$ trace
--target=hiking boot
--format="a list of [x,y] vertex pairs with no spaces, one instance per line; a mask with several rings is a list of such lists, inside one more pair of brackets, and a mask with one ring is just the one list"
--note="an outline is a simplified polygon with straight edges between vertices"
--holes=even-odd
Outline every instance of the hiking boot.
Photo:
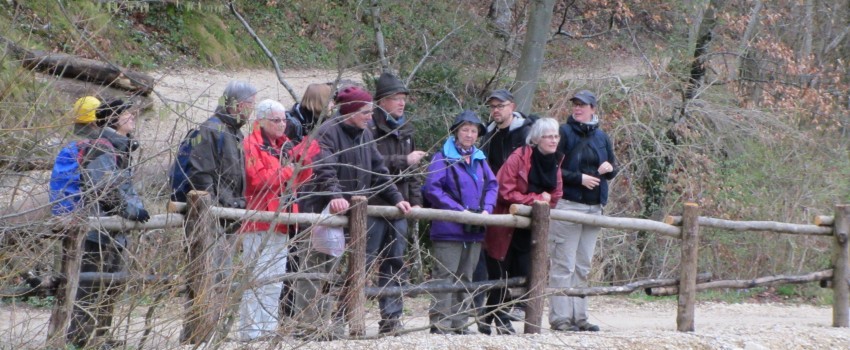
[[453,334],[453,332],[449,330],[445,330],[436,326],[431,326],[430,329],[430,334],[446,335]]
[[591,324],[585,321],[580,323],[575,327],[577,327],[579,331],[596,332],[598,332],[600,329],[597,325]]
[[478,322],[477,320],[477,329],[480,334],[484,334],[489,335],[491,334],[491,328],[489,324],[479,320]]
[[462,327],[462,328],[455,329],[453,333],[457,335],[469,335],[476,334],[470,330],[470,329],[466,327]]
[[379,323],[379,334],[396,335],[403,330],[403,326],[398,318],[392,318],[388,319],[382,320]]
[[516,331],[513,327],[510,321],[505,320],[497,318],[496,317],[495,322],[495,327],[498,335],[515,335]]
[[555,331],[568,332],[576,332],[580,331],[579,327],[575,325],[568,323],[562,323],[560,324],[551,326],[551,329]]

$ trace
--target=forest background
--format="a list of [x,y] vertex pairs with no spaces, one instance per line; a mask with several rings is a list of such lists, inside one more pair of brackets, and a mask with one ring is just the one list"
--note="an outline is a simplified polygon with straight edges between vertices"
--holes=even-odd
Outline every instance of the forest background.
[[[546,23],[545,52],[527,111],[564,120],[569,114],[569,96],[582,88],[597,92],[603,127],[612,138],[622,172],[613,182],[606,215],[658,219],[681,210],[682,202],[698,202],[705,217],[808,223],[815,214],[831,214],[834,204],[850,202],[848,141],[850,75],[846,61],[850,54],[850,1],[796,0],[761,1],[743,0],[617,0],[302,1],[234,1],[234,9],[245,18],[282,69],[282,75],[307,70],[354,73],[368,85],[386,66],[408,80],[412,98],[408,113],[416,118],[418,143],[431,151],[446,137],[446,127],[460,110],[471,107],[486,116],[482,100],[492,88],[520,88],[526,35],[536,24]],[[274,70],[270,59],[224,1],[101,1],[4,0],[0,2],[0,32],[7,41],[31,50],[70,54],[162,76],[181,71]],[[22,184],[45,174],[38,164],[48,164],[67,136],[69,106],[81,93],[95,90],[90,85],[70,91],[51,78],[24,68],[9,48],[0,46],[0,165],[3,232],[12,232],[36,223],[11,220],[14,213],[38,214],[36,209],[21,209],[22,198],[43,196],[43,187]],[[830,268],[830,238],[734,233],[704,229],[700,245],[700,271],[711,271],[716,279],[743,279],[776,274],[796,274]],[[595,284],[619,284],[640,279],[676,276],[679,244],[647,232],[606,230],[598,246],[593,278]],[[158,208],[167,198],[167,180],[159,174],[172,155],[166,151],[143,158],[139,165],[146,198]],[[106,93],[147,102],[144,118],[151,120],[189,119],[180,105],[159,93],[144,97]],[[33,267],[24,257],[41,249],[13,245],[3,251],[3,280]],[[830,296],[811,285],[785,287],[779,292],[826,304]]]

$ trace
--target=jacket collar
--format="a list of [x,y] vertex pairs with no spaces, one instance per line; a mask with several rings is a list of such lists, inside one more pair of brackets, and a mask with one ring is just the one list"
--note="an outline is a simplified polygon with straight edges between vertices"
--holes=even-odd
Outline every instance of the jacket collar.
[[[373,119],[372,121],[377,131],[380,131],[381,135],[386,134],[390,134],[398,130],[399,137],[407,137],[412,135],[414,130],[412,123],[408,120],[405,120],[401,126],[395,129],[391,128],[387,122],[387,118],[390,117],[384,109],[380,108],[375,108],[373,112]],[[402,117],[406,119],[406,115]]]
[[[457,149],[455,145],[455,137],[450,135],[444,144],[442,151],[445,158],[450,159],[454,159],[456,160],[461,158],[461,156]],[[481,150],[474,146],[473,145],[474,150],[471,159],[474,160],[485,160],[486,158],[485,154]]]
[[583,136],[586,136],[591,134],[598,128],[599,124],[599,119],[598,115],[594,114],[589,122],[585,123],[578,122],[571,114],[566,122],[575,132]]
[[225,124],[236,130],[240,129],[244,123],[239,121],[238,116],[234,116],[227,113],[225,108],[222,106],[218,106],[213,114],[217,117]]
[[94,124],[74,124],[74,135],[88,139],[92,139],[105,138],[111,143],[116,150],[123,152],[129,152],[134,150],[138,147],[138,143],[130,137],[119,134],[113,129],[108,127],[99,128]]
[[[509,133],[524,126],[528,120],[522,113],[514,111],[513,114],[513,119],[508,129]],[[497,127],[495,122],[491,122],[487,128],[487,132],[490,133],[494,131]]]

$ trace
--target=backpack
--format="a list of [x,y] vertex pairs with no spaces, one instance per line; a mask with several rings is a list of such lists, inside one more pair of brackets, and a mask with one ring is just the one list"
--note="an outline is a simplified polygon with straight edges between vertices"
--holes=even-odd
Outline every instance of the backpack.
[[52,204],[51,211],[52,215],[57,216],[65,215],[73,212],[79,208],[82,201],[82,180],[81,168],[85,167],[86,163],[90,160],[88,156],[93,147],[102,147],[107,150],[113,149],[111,142],[104,138],[88,139],[71,142],[61,149],[55,160],[49,183],[49,199]]
[[[193,148],[198,142],[194,142],[200,131],[200,125],[188,131],[179,145],[177,151],[174,162],[169,173],[169,177],[172,191],[171,200],[179,202],[186,202],[188,192],[193,189],[190,179],[193,172],[190,163],[190,159]],[[209,119],[216,125],[219,132],[218,139],[216,145],[216,151],[220,154],[223,148],[223,135],[224,131],[220,119],[215,116]]]

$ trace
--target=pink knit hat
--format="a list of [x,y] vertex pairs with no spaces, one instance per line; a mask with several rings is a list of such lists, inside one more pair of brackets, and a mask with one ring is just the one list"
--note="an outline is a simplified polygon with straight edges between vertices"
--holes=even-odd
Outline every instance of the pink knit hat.
[[338,92],[335,98],[335,104],[339,107],[340,115],[346,115],[355,112],[364,106],[372,102],[372,95],[360,87],[352,86],[353,87],[348,87]]

